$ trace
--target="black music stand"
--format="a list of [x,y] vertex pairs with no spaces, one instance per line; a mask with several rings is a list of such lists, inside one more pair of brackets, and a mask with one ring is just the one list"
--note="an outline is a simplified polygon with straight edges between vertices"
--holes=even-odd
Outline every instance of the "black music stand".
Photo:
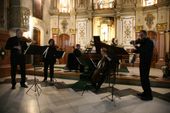
[[[112,74],[112,84],[111,89],[111,94],[110,94],[106,96],[101,98],[102,99],[107,98],[114,102],[115,104],[114,94],[115,96],[116,97],[121,98],[119,96],[115,95],[115,90],[114,86],[116,83],[116,77],[118,76],[119,64],[120,63],[116,63],[116,67],[115,72],[111,72],[111,74],[107,76],[109,76],[109,86],[110,88],[110,83],[111,81],[110,80],[111,78],[110,78]],[[124,48],[118,47],[114,47],[114,52],[118,58],[118,59],[122,59],[123,54],[124,55],[128,55],[128,53],[125,49],[124,51]],[[111,96],[111,99],[108,97]]]
[[42,46],[34,45],[30,45],[32,46],[29,46],[26,50],[24,54],[28,54],[33,55],[33,60],[32,64],[34,68],[34,82],[30,88],[28,89],[26,93],[28,93],[34,86],[34,92],[38,93],[39,96],[42,90],[40,86],[38,85],[38,81],[39,81],[36,77],[36,69],[40,67],[41,66],[40,61],[36,60],[35,57],[39,57],[39,59],[43,59],[41,58],[44,51],[45,51],[46,47]]
[[[115,101],[114,96],[115,95],[115,97],[121,98],[120,97],[116,95],[115,94],[115,90],[114,86],[116,83],[116,77],[118,74],[118,72],[119,68],[118,70],[119,64],[116,64],[116,68],[115,72],[111,72],[108,76],[109,82],[109,89],[110,87],[111,89],[111,94],[108,95],[101,98],[102,99],[107,98],[113,102],[114,102],[115,105]],[[112,84],[111,87],[110,86],[110,81]],[[111,81],[111,75],[112,77],[112,82]],[[108,97],[112,96],[111,97],[111,98]]]
[[100,36],[93,36],[94,41],[94,45],[96,49],[96,53],[100,54],[101,45]]
[[[60,59],[64,57],[65,53],[64,51],[58,51],[58,49],[55,53],[55,55],[56,59]],[[55,74],[54,73],[54,75],[55,75]],[[56,77],[55,76],[55,78],[56,78]],[[56,79],[55,80],[56,82]]]
[[63,51],[56,51],[55,55],[57,59],[63,58],[65,54],[65,52]]

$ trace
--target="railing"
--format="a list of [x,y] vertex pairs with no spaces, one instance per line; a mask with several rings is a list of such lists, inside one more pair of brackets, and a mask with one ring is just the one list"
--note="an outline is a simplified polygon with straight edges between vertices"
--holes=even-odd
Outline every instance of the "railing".
[[109,9],[115,8],[116,3],[114,2],[116,1],[111,1],[113,2],[103,2],[93,3],[93,8],[96,9],[108,9],[111,8]]

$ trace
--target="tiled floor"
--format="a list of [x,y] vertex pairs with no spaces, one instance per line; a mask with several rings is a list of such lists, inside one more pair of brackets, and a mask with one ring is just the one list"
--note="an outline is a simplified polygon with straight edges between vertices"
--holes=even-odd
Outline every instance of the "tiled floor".
[[[159,95],[167,95],[167,98],[170,94],[170,89],[166,88],[152,88],[154,95],[154,99],[151,101],[143,101],[134,95],[134,92],[142,92],[141,86],[126,85],[116,84],[115,87],[117,90],[116,96],[114,96],[114,102],[111,101],[107,98],[102,98],[112,93],[106,91],[104,92],[95,93],[91,91],[86,91],[82,97],[82,91],[77,92],[70,88],[63,86],[77,82],[77,80],[61,79],[57,78],[54,85],[51,85],[39,82],[38,84],[42,90],[42,91],[39,97],[34,90],[35,86],[27,93],[28,89],[32,86],[34,77],[27,75],[28,82],[29,88],[25,89],[20,87],[19,83],[17,83],[15,91],[10,89],[11,85],[9,79],[10,78],[6,78],[0,79],[0,113],[170,113],[170,101],[166,100]],[[108,84],[103,84],[101,90],[108,86]],[[41,77],[37,77],[39,81],[44,79]],[[17,77],[20,78],[19,74]],[[59,84],[61,86],[59,89]],[[108,97],[111,98],[111,96]]]

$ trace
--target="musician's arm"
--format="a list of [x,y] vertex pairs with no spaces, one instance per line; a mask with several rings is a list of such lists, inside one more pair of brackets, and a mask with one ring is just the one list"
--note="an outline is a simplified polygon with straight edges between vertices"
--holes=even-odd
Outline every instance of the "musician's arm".
[[9,38],[6,43],[5,48],[5,49],[10,50],[14,47],[13,46],[11,38]]
[[113,60],[107,55],[103,56],[106,57],[108,61],[109,61]]

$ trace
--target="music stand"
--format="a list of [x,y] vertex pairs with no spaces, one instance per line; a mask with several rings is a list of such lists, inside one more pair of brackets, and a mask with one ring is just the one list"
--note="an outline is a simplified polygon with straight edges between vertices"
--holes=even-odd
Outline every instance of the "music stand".
[[[113,97],[115,95],[115,96],[120,98],[121,97],[117,96],[113,93],[116,92],[114,90],[114,86],[116,83],[116,78],[118,74],[119,67],[119,63],[116,63],[116,67],[115,72],[111,73],[113,74],[108,75],[109,77],[109,88],[110,86],[110,81],[111,77],[110,79],[111,76],[109,75],[113,75],[113,79],[111,89],[111,94],[110,94],[106,96],[101,98],[102,99],[107,98],[114,102],[115,104],[115,101]],[[115,47],[111,49],[114,49],[114,54],[117,54],[115,55],[119,58],[117,59],[122,59],[123,54],[124,55],[128,55],[128,53],[125,49],[124,51],[124,48],[118,47]],[[108,97],[111,96],[111,99]]]
[[[114,102],[115,105],[115,103],[114,94],[116,98],[117,97],[121,98],[119,96],[115,95],[115,90],[114,86],[116,83],[116,77],[118,74],[118,70],[119,64],[116,64],[116,68],[115,72],[111,72],[108,76],[109,76],[109,86],[111,89],[111,94],[108,95],[101,98],[102,99],[107,98],[113,102]],[[110,85],[110,81],[112,75],[112,79],[113,77],[111,88]],[[111,96],[111,98],[108,97]]]
[[[59,59],[64,57],[65,53],[64,51],[58,51],[58,49],[55,53],[56,60],[57,59]],[[56,78],[56,77],[55,76],[55,78]],[[56,82],[56,79],[55,80]]]
[[24,54],[28,54],[33,55],[33,60],[32,64],[34,68],[34,82],[30,88],[28,89],[26,93],[28,93],[34,86],[34,92],[38,93],[39,96],[42,90],[40,86],[38,85],[38,81],[39,81],[36,77],[36,69],[41,66],[40,62],[39,62],[35,60],[35,56],[39,56],[38,57],[42,56],[43,52],[45,51],[46,47],[42,46],[34,45],[30,45],[26,50],[24,53]]
[[65,52],[63,51],[56,51],[55,55],[57,59],[63,58],[65,54]]

